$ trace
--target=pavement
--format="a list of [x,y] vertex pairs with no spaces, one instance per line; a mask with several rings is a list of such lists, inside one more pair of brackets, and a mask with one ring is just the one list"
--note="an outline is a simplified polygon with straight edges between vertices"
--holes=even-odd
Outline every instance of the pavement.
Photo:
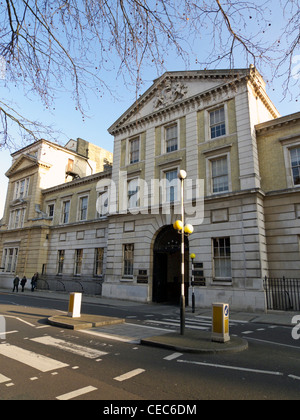
[[[225,343],[213,342],[211,339],[211,333],[206,331],[197,331],[186,328],[183,336],[179,332],[167,330],[142,325],[133,322],[132,317],[124,318],[96,315],[81,314],[80,318],[72,318],[66,313],[48,317],[48,323],[54,326],[67,329],[81,330],[87,333],[98,335],[116,340],[169,349],[180,352],[201,353],[239,352],[248,349],[248,341],[239,337],[230,337],[230,341]],[[291,321],[296,312],[288,312],[274,311],[266,313],[251,313],[230,311],[230,321],[268,324],[292,327]],[[122,308],[125,312],[127,311],[138,309],[138,312],[163,311],[170,310],[170,306],[166,306],[149,303],[143,303],[104,298],[100,296],[91,296],[83,294],[82,299],[82,303],[89,303],[98,304],[100,310],[102,305],[106,306]],[[66,301],[66,308],[68,307],[69,297],[69,293],[36,290],[33,295],[28,291],[23,294],[42,297],[48,299],[58,299]],[[193,314],[191,307],[186,307],[186,315],[190,318],[200,316],[210,319],[212,311],[208,309],[197,308]],[[0,293],[11,293],[11,291],[0,289]],[[177,307],[172,307],[175,311]]]

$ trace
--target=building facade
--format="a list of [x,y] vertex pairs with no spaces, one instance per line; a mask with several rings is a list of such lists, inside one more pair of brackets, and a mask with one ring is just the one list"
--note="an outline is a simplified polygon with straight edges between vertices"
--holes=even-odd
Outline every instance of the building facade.
[[[91,293],[99,289],[94,279],[101,280],[103,275],[103,264],[106,227],[102,227],[101,202],[97,209],[97,185],[100,179],[111,177],[112,153],[81,139],[69,141],[65,148],[44,140],[36,142],[13,154],[12,165],[6,174],[9,180],[5,209],[0,229],[1,265],[0,283],[2,287],[11,287],[12,280],[17,273],[21,279],[25,275],[29,280],[36,271],[44,281],[44,287],[51,285],[51,281],[68,280],[79,281],[82,274],[86,281],[95,282],[91,286]],[[99,253],[95,273],[93,255]],[[95,238],[99,238],[97,246],[101,251],[94,249]],[[92,261],[84,261],[87,254]]]
[[[180,216],[180,185],[177,174],[183,168],[188,176],[184,182],[186,222],[193,224],[194,232],[185,241],[185,287],[187,299],[191,299],[191,253],[195,253],[195,299],[197,307],[210,307],[213,301],[227,301],[234,310],[266,310],[266,296],[263,283],[264,277],[288,276],[299,279],[300,260],[300,113],[281,117],[265,91],[265,83],[257,70],[252,65],[249,69],[204,71],[169,72],[155,80],[153,84],[108,130],[114,138],[113,167],[109,169],[103,165],[104,159],[111,163],[111,158],[105,151],[82,140],[72,141],[63,149],[43,140],[14,154],[12,166],[8,172],[9,184],[5,212],[0,231],[0,255],[2,259],[0,285],[11,282],[13,273],[31,275],[37,270],[45,281],[77,282],[89,286],[88,290],[108,297],[146,302],[179,302],[181,273],[180,237],[172,225]],[[54,160],[42,158],[44,147],[57,148]],[[60,174],[60,179],[52,177],[50,172]]]
[[[296,205],[300,192],[291,175],[298,169],[291,166],[291,158],[284,144],[294,146],[299,138],[299,114],[282,119],[266,93],[263,79],[254,67],[248,69],[231,71],[208,71],[170,72],[157,79],[149,90],[110,127],[109,131],[114,137],[114,160],[112,180],[117,191],[116,213],[110,215],[106,274],[102,292],[104,296],[145,301],[178,301],[180,293],[180,238],[172,226],[180,214],[177,204],[180,197],[177,178],[178,170],[184,169],[187,173],[186,185],[190,195],[189,211],[195,208],[195,214],[188,218],[195,231],[185,242],[185,267],[186,295],[191,296],[189,284],[192,266],[187,255],[195,253],[196,280],[195,295],[197,307],[210,307],[213,301],[227,301],[234,309],[253,310],[266,310],[266,303],[263,278],[270,275],[287,274],[286,268],[294,266],[292,275],[296,276],[299,263],[299,232],[293,229],[299,224],[295,218],[290,222],[293,238],[281,216],[273,211],[277,200],[283,202],[272,179],[279,165],[283,174],[276,176],[282,182],[282,193],[290,203],[290,212]],[[293,264],[275,254],[276,245],[279,253],[282,234],[286,243],[285,250]],[[274,134],[278,130],[277,136],[288,140],[277,141]],[[277,164],[270,168],[269,147],[271,159]],[[281,238],[276,237],[278,230],[283,228]],[[293,242],[293,255],[289,253]],[[277,147],[272,149],[274,141]],[[283,175],[287,181],[283,184]]]

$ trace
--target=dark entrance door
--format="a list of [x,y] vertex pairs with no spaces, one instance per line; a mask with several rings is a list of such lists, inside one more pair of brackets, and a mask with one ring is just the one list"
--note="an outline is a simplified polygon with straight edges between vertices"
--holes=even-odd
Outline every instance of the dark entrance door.
[[[174,229],[172,225],[162,229],[157,236],[154,246],[153,288],[153,302],[162,302],[179,304],[181,291],[181,237]],[[185,237],[185,288],[186,304],[188,304],[189,263],[189,252],[188,239]]]

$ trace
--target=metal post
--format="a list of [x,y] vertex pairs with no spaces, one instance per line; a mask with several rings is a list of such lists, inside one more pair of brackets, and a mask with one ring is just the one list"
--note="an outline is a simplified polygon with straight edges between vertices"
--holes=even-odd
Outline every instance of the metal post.
[[195,313],[195,301],[194,284],[194,258],[191,258],[192,262],[192,275],[191,279],[192,293],[192,313]]
[[184,257],[184,178],[186,178],[182,176],[180,177],[181,183],[181,218],[182,222],[181,241],[181,276],[182,280],[181,285],[181,289],[180,310],[180,334],[184,336],[185,328],[185,283],[184,268],[185,264]]

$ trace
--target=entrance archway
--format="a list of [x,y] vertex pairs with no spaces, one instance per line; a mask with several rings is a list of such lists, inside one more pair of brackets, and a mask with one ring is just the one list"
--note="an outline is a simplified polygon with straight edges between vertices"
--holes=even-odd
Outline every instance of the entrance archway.
[[[159,232],[155,241],[153,250],[154,254],[153,263],[153,302],[162,303],[170,303],[179,304],[180,300],[181,288],[181,237],[171,225],[165,227]],[[185,288],[186,304],[188,304],[189,268],[189,247],[188,238],[185,236]]]

